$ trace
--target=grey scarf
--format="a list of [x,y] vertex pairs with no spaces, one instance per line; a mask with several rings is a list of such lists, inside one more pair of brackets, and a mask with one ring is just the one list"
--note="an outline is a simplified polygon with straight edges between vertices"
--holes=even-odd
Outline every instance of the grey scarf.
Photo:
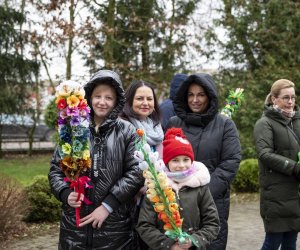
[[286,111],[282,109],[280,109],[277,105],[273,105],[273,109],[277,112],[282,114],[286,117],[289,118],[293,118],[294,114],[295,116],[295,111],[289,112],[290,111]]
[[162,143],[164,136],[164,134],[161,125],[159,124],[154,127],[153,121],[149,118],[145,118],[147,119],[141,121],[131,117],[129,119],[132,124],[138,129],[139,128],[143,129],[145,131],[147,143],[151,146],[156,146]]

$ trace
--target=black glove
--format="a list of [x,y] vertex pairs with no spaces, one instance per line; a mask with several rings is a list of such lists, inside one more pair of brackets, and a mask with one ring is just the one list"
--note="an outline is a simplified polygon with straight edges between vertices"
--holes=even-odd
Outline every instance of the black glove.
[[298,163],[296,163],[294,167],[293,172],[297,179],[300,180],[300,164]]

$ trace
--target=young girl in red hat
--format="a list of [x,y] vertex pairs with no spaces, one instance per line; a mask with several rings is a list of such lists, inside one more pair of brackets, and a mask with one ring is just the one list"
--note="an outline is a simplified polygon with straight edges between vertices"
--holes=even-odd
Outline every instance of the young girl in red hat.
[[149,248],[157,250],[162,249],[180,250],[181,249],[205,249],[218,235],[220,223],[217,210],[211,194],[207,185],[210,180],[210,175],[208,170],[204,164],[199,162],[194,161],[194,155],[192,147],[190,143],[186,138],[181,128],[171,128],[166,132],[163,144],[163,160],[166,166],[165,171],[168,177],[168,182],[177,195],[177,202],[180,208],[180,213],[183,220],[182,230],[192,236],[196,242],[198,242],[199,248],[193,245],[191,241],[187,240],[184,244],[180,244],[176,241],[164,235],[163,222],[159,220],[157,214],[154,210],[153,205],[147,198],[144,199],[140,213],[137,228],[138,232],[143,240],[148,244]]

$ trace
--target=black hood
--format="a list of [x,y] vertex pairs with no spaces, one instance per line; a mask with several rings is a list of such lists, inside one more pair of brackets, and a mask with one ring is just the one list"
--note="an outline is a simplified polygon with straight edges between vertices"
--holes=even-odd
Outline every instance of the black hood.
[[[218,99],[217,95],[218,95],[216,86],[211,76],[207,74],[203,73],[195,74],[189,76],[182,84],[180,88],[179,88],[173,101],[174,108],[176,115],[186,122],[188,124],[190,124],[203,127],[207,125],[214,117],[218,112]],[[197,84],[204,88],[208,96],[209,100],[208,110],[204,113],[193,113],[188,106],[187,98],[187,94],[189,86],[194,83]]]
[[84,90],[85,88],[85,97],[91,109],[91,115],[93,118],[93,112],[91,102],[91,96],[93,91],[95,87],[99,85],[103,82],[107,82],[107,80],[111,80],[111,85],[116,89],[117,97],[116,105],[112,111],[106,118],[104,124],[109,123],[110,123],[115,120],[116,120],[119,114],[122,110],[124,106],[125,102],[125,95],[119,75],[113,71],[109,70],[99,70],[98,72],[93,75],[89,82],[85,85]]

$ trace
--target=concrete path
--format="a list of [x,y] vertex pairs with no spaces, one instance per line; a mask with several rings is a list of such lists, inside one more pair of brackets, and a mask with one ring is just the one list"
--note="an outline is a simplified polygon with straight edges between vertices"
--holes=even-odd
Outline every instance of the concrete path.
[[[232,200],[231,205],[229,221],[229,235],[227,247],[227,250],[258,250],[261,248],[264,238],[264,230],[262,221],[260,217],[259,210],[259,205],[258,201],[238,202]],[[13,243],[4,249],[17,250],[57,250],[58,238],[58,232],[56,232],[46,236],[39,236],[34,238],[28,239],[24,239]],[[300,238],[298,241],[297,248],[300,250]]]
[[57,232],[46,235],[32,238],[25,238],[21,240],[15,242],[10,245],[6,246],[3,248],[0,247],[0,249],[15,250],[57,250],[58,248],[58,232]]
[[231,202],[230,214],[229,219],[229,234],[227,246],[227,250],[259,250],[261,247],[265,236],[263,224],[259,211],[259,201],[250,201],[252,202],[242,203]]

